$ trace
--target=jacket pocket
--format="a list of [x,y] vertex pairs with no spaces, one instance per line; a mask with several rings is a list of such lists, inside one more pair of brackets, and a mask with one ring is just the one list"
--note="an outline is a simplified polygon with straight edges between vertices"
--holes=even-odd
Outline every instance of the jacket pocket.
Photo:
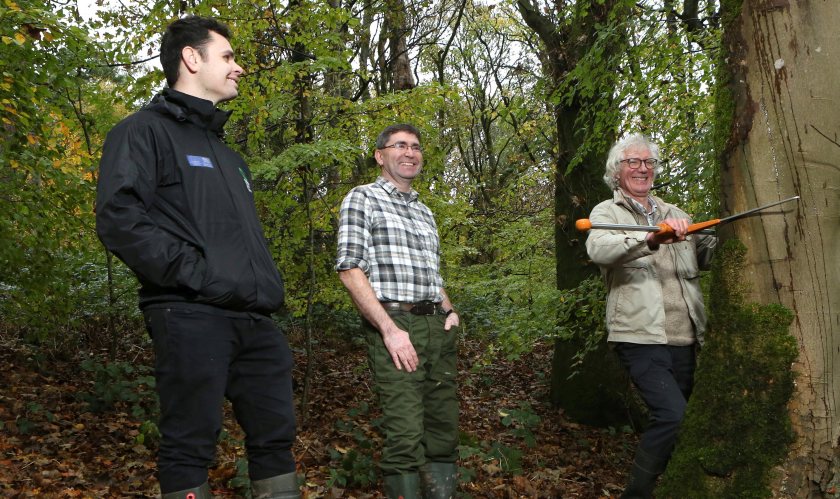
[[205,237],[207,241],[205,253],[206,270],[199,298],[202,302],[234,309],[245,309],[256,301],[256,282],[249,248],[242,236],[242,228],[223,222],[207,225]]
[[661,303],[661,289],[656,280],[651,274],[651,269],[645,262],[637,260],[623,266],[615,272],[608,301],[608,324],[610,332],[629,332],[649,329],[650,325],[656,323],[657,303]]
[[674,245],[676,256],[677,274],[682,278],[688,280],[699,278],[700,274],[696,251],[692,243],[686,241]]

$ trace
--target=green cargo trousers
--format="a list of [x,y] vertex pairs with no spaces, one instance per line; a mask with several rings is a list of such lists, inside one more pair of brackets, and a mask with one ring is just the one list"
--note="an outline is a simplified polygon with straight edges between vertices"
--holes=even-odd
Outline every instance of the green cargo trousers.
[[456,462],[457,456],[459,402],[457,396],[457,336],[460,328],[454,327],[448,331],[444,330],[445,317],[441,315],[416,315],[401,311],[387,311],[399,328],[408,332],[419,359],[417,370],[411,373],[397,369],[385,347],[380,333],[371,324],[366,324],[369,363],[383,415],[383,427],[385,439],[380,465],[383,475],[416,473],[425,462]]

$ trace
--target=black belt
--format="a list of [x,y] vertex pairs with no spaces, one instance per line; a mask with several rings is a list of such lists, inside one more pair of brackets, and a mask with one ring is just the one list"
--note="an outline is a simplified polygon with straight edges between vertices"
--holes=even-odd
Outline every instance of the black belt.
[[429,301],[423,301],[414,303],[406,302],[387,301],[385,302],[380,302],[386,310],[399,311],[408,312],[415,315],[424,315],[428,316],[433,315],[446,315],[446,312],[440,303]]

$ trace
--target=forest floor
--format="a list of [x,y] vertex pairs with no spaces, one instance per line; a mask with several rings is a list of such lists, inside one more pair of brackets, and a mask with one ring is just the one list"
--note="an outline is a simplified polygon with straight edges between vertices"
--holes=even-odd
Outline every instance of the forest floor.
[[[82,368],[81,354],[68,354],[64,360],[47,359],[18,341],[0,340],[0,497],[160,497],[154,474],[156,443],[142,417],[144,400],[153,400],[149,389],[137,381],[137,374],[114,369],[101,371],[98,385],[92,371]],[[490,498],[604,498],[619,496],[638,436],[623,431],[585,426],[568,421],[562,411],[551,407],[547,399],[552,350],[549,342],[516,360],[488,359],[487,346],[473,339],[461,342],[459,365],[461,416],[459,497]],[[372,390],[363,347],[337,339],[331,344],[317,344],[306,412],[300,405],[306,358],[302,349],[295,351],[298,434],[295,450],[304,498],[381,498],[381,482],[376,470],[382,440],[377,425],[379,415]],[[247,483],[242,434],[226,405],[225,430],[220,439],[217,458],[210,471],[210,486],[217,497],[246,497]],[[122,366],[150,365],[149,353],[140,347]],[[95,411],[88,394],[111,395],[112,405]],[[292,346],[303,344],[291,337]]]

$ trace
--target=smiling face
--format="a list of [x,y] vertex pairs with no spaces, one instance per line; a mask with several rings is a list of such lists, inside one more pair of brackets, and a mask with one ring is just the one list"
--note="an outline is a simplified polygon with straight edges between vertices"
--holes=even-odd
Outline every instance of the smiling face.
[[[627,162],[622,162],[618,175],[618,179],[619,185],[625,193],[646,206],[649,192],[652,187],[655,174],[654,169],[649,167],[646,163],[642,163],[637,169],[631,169]],[[636,158],[645,160],[653,157],[647,147],[641,146],[630,146],[624,152],[622,159]]]
[[238,81],[244,70],[234,61],[234,54],[228,39],[210,30],[210,39],[200,53],[196,49],[197,59],[194,54],[188,54],[191,47],[185,48],[185,58],[189,57],[191,62],[195,61],[193,66],[195,79],[195,96],[211,101],[215,104],[235,98],[238,94]]
[[[418,137],[408,132],[402,131],[391,134],[387,142],[387,146],[376,150],[374,155],[377,162],[382,168],[382,176],[397,186],[400,191],[406,192],[410,191],[412,181],[422,170],[423,155],[420,150],[414,151],[411,146],[420,146]],[[409,146],[402,150],[389,146],[401,142]]]

